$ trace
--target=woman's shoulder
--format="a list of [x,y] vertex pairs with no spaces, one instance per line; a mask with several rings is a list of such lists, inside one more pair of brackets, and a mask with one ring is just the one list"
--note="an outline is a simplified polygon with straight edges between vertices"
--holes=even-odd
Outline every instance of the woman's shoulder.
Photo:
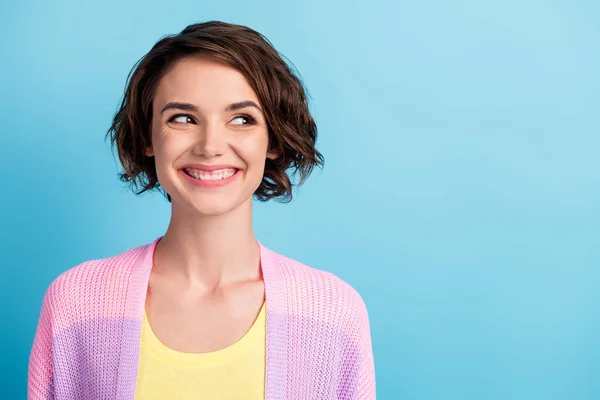
[[334,273],[313,265],[309,265],[296,259],[273,252],[274,258],[281,271],[281,277],[288,299],[299,312],[324,313],[332,317],[339,318],[353,316],[359,319],[368,318],[365,302],[359,293],[351,284]]
[[58,290],[65,290],[97,287],[97,285],[110,284],[115,280],[123,279],[128,275],[135,264],[137,257],[147,245],[143,245],[123,251],[117,254],[101,258],[85,260],[69,268],[61,273],[54,279],[50,285]]
[[55,277],[48,286],[44,295],[44,302],[52,310],[55,317],[64,319],[65,324],[69,322],[70,317],[80,317],[97,312],[103,313],[102,308],[118,301],[125,294],[126,282],[136,261],[146,245],[143,245],[123,251],[119,253],[102,258],[85,260],[65,270]]

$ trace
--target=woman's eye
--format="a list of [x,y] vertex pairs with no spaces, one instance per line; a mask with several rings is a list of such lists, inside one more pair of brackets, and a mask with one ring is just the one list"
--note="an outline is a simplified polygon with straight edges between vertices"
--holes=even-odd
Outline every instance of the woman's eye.
[[189,122],[193,122],[193,120],[189,115],[185,114],[177,114],[179,115],[174,115],[174,116],[170,118],[168,122],[173,122],[185,124]]
[[233,121],[237,121],[239,122],[234,122],[235,125],[254,125],[256,122],[251,116],[247,115],[242,115],[234,118]]

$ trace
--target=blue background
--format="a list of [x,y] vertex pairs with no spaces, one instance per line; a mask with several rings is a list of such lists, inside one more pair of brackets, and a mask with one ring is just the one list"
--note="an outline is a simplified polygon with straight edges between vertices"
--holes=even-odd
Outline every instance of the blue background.
[[265,34],[298,68],[312,97],[311,106],[320,129],[319,148],[327,158],[323,172],[316,171],[290,204],[255,204],[256,236],[270,248],[315,267],[335,273],[359,290],[369,308],[379,399],[591,399],[600,397],[600,133],[600,3],[593,1],[343,1],[128,1],[107,0],[88,3],[73,1],[17,1],[1,5],[0,117],[2,185],[1,192],[0,369],[2,399],[25,398],[28,357],[45,288],[59,273],[85,260],[109,256],[148,242],[165,232],[171,207],[159,194],[135,196],[116,179],[120,167],[103,138],[118,104],[131,66],[164,34],[180,32],[187,24],[215,19],[247,25]]

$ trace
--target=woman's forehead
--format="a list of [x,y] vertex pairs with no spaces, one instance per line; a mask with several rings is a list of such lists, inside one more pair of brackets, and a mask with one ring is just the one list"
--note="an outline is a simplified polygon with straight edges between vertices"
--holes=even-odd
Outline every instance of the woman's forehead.
[[221,63],[208,59],[194,57],[182,59],[167,71],[159,83],[156,94],[155,101],[158,105],[174,101],[194,104],[199,108],[215,108],[220,109],[230,104],[242,101],[249,100],[259,103],[257,96],[253,89],[242,74],[238,71]]
[[209,59],[197,58],[186,58],[176,62],[165,74],[161,80],[159,86],[166,86],[168,89],[182,91],[188,90],[196,92],[200,89],[205,92],[212,90],[228,89],[243,92],[254,92],[251,86],[241,72],[229,66]]

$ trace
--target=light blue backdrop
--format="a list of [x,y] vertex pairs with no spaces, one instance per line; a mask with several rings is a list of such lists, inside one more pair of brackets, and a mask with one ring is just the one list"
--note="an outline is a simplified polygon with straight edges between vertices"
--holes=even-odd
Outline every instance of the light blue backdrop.
[[0,361],[1,399],[25,398],[28,357],[45,288],[59,273],[87,259],[105,257],[148,242],[165,232],[170,206],[159,194],[136,197],[117,180],[117,164],[103,139],[132,65],[164,34],[178,32],[189,23],[215,19],[247,25],[263,33],[298,67],[313,98],[311,106],[320,129],[319,147],[326,157],[325,170],[314,174],[290,204],[256,204],[255,225],[258,238],[274,250],[340,276],[361,292],[370,312],[379,399],[597,399],[600,395],[600,116],[600,3],[593,1],[379,1],[187,1],[70,1],[17,1],[0,7],[2,50],[0,66],[1,197]]

